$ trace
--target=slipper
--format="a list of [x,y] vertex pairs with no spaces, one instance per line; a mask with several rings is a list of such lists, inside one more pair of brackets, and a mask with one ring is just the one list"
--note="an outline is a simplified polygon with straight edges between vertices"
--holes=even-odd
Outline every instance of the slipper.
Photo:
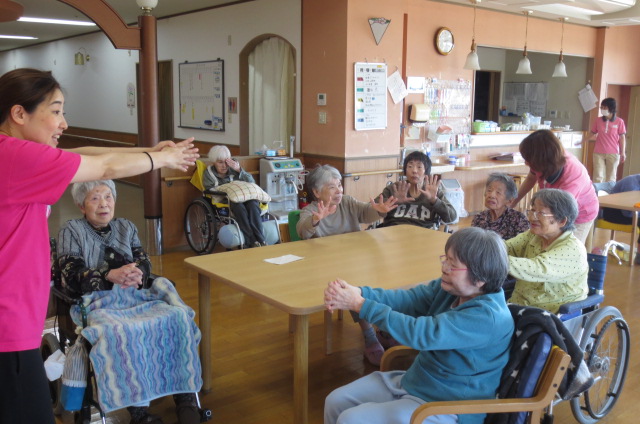
[[393,338],[389,333],[380,330],[380,329],[376,329],[376,337],[379,342],[385,350],[395,346],[397,346],[401,344]]
[[380,366],[381,359],[384,353],[384,348],[378,343],[374,343],[364,348],[364,355],[368,362],[375,366]]

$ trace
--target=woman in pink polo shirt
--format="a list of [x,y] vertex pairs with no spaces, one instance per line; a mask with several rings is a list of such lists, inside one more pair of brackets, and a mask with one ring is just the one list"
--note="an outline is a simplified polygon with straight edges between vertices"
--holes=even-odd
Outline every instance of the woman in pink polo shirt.
[[581,242],[585,242],[599,209],[598,199],[587,171],[583,164],[571,154],[566,152],[557,137],[550,130],[538,130],[526,137],[519,146],[519,150],[527,165],[531,170],[519,188],[518,195],[512,204],[517,204],[537,183],[540,189],[549,188],[557,188],[571,193],[577,201],[579,212],[576,220],[574,234]]
[[68,127],[64,115],[64,97],[59,84],[51,73],[33,69],[22,68],[8,72],[0,77],[0,183],[0,292],[0,417],[0,423],[24,423],[53,424],[54,420],[51,404],[51,398],[39,349],[47,308],[50,278],[49,239],[47,220],[50,206],[61,197],[69,183],[132,176],[163,167],[186,171],[198,156],[189,139],[176,144],[170,141],[162,142],[155,148],[117,148],[83,147],[66,151],[57,148],[59,138]]
[[616,182],[617,166],[625,161],[626,129],[624,121],[616,115],[616,100],[612,98],[605,98],[601,103],[600,109],[602,116],[594,121],[591,130],[592,133],[596,134],[596,139],[593,156],[593,183],[610,182]]

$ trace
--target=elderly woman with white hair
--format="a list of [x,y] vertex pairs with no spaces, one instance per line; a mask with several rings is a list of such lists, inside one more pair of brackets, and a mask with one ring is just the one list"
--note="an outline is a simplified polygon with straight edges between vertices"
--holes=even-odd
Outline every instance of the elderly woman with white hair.
[[[307,239],[360,231],[360,224],[372,223],[384,217],[390,211],[396,208],[396,197],[390,196],[385,200],[381,194],[377,204],[372,198],[369,203],[363,202],[344,194],[341,182],[342,176],[338,170],[328,165],[319,165],[306,176],[306,183],[315,200],[304,208],[301,212],[299,221],[296,228],[299,235],[302,239]],[[358,322],[363,333],[365,344],[364,355],[371,364],[379,366],[384,349],[378,340],[374,329],[367,321],[359,319],[357,314],[351,312],[354,322]]]
[[472,222],[472,226],[495,231],[505,240],[507,240],[529,229],[529,222],[523,213],[512,208],[513,204],[513,200],[517,197],[518,189],[512,177],[505,173],[496,172],[490,174],[487,180],[484,193],[484,202],[486,209],[475,216]]
[[[239,180],[251,183],[256,183],[251,174],[242,169],[239,163],[232,158],[229,150],[226,146],[220,145],[216,145],[210,149],[208,156],[214,163],[206,169],[203,175],[203,184],[206,190],[215,189],[216,186]],[[248,200],[242,203],[238,203],[230,202],[230,208],[234,218],[243,234],[245,240],[244,247],[258,247],[266,245],[266,239],[261,217],[261,212],[258,200]]]
[[[139,240],[137,228],[131,221],[123,218],[114,218],[116,198],[117,194],[114,182],[110,179],[73,184],[71,192],[74,201],[85,217],[68,221],[59,231],[57,250],[58,255],[57,264],[60,270],[63,287],[77,295],[87,295],[94,292],[113,290],[115,285],[123,289],[142,287],[151,272],[151,263]],[[194,424],[200,422],[200,415],[194,393],[179,393],[173,395],[179,424]],[[126,407],[131,416],[130,424],[161,424],[162,420],[148,411],[148,402]]]
[[523,233],[505,242],[509,256],[509,272],[516,280],[515,287],[509,302],[517,304],[542,308],[555,313],[562,304],[585,299],[588,293],[587,277],[588,273],[587,253],[584,244],[574,236],[573,232],[575,220],[578,215],[578,205],[574,197],[568,192],[558,189],[543,189],[533,195],[531,205],[527,212],[527,216],[530,222],[530,230]]

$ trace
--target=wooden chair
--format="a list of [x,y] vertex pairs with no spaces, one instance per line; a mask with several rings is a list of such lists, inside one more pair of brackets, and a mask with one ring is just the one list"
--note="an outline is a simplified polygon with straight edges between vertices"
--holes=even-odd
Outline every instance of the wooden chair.
[[[518,204],[513,206],[513,207],[521,212],[525,213],[525,211],[530,204],[531,203],[531,199],[534,193],[538,191],[539,187],[536,183],[533,188],[524,196]],[[507,174],[512,177],[518,188],[519,188],[523,181],[524,181],[528,174]]]
[[[536,380],[535,388],[532,395],[519,398],[429,402],[422,405],[414,412],[411,418],[411,424],[421,424],[428,416],[451,414],[507,413],[518,412],[530,412],[527,422],[534,424],[539,423],[543,412],[552,402],[565,375],[571,357],[555,345],[548,355],[544,367]],[[381,371],[388,371],[394,369],[404,369],[412,363],[418,351],[404,346],[397,346],[386,351],[382,359]]]
[[[608,230],[610,230],[610,234],[609,241],[614,241],[614,236],[616,231],[623,232],[631,234],[633,233],[633,228],[632,224],[619,224],[611,222],[601,218],[595,220],[595,222],[592,228],[592,237],[595,237],[595,230],[598,228]],[[613,252],[614,256],[618,259],[618,263],[621,264],[622,263],[615,250],[616,246],[608,242],[606,246],[610,246],[614,249]],[[606,255],[609,253],[605,251],[603,254]],[[635,239],[630,242],[634,243]]]

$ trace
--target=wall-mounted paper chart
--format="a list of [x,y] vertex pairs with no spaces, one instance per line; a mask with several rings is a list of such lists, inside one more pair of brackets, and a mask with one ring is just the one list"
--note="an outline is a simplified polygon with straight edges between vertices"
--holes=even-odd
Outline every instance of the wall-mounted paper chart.
[[179,64],[179,76],[180,116],[180,127],[194,128],[218,131],[224,131],[225,119],[224,84],[224,61],[219,59],[214,61],[198,62],[187,62]]
[[356,130],[362,130],[385,129],[387,125],[387,65],[384,63],[369,63],[355,62],[354,75],[355,78],[354,87],[355,96],[354,101],[354,122]]

